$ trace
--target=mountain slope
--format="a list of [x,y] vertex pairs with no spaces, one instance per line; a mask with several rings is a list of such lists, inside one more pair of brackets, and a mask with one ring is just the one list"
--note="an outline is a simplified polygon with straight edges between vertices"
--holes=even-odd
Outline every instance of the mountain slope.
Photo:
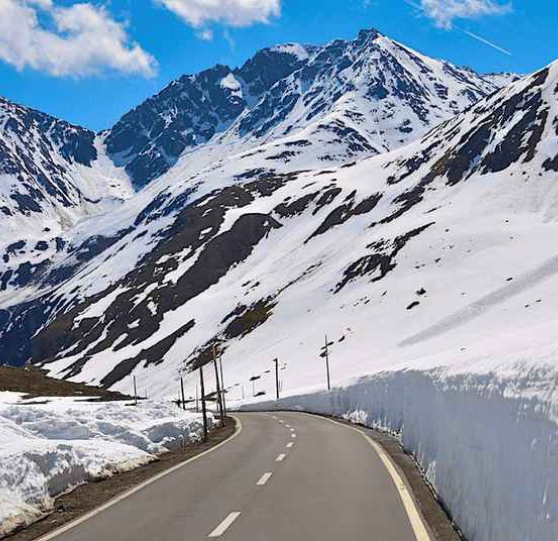
[[35,273],[49,265],[49,258],[61,250],[64,242],[59,234],[87,214],[97,214],[114,202],[130,195],[129,183],[125,177],[117,172],[106,156],[94,133],[34,110],[21,106],[0,98],[0,226],[3,232],[0,242],[0,291],[5,290],[10,282],[14,287],[25,285]]
[[[8,306],[66,280],[89,260],[136,229],[136,215],[145,207],[158,204],[162,197],[176,197],[194,188],[199,195],[226,185],[267,174],[283,174],[305,169],[344,164],[401,146],[503,85],[512,75],[484,76],[418,54],[371,29],[351,41],[336,40],[322,47],[285,44],[260,51],[237,70],[220,65],[196,75],[182,77],[123,117],[113,129],[94,137],[93,133],[5,101],[4,137],[9,166],[1,194],[10,204],[3,205],[2,227],[13,232],[0,247],[0,304]],[[141,189],[129,206],[119,204],[133,194],[134,188]],[[137,253],[145,253],[150,247],[146,243]]]
[[280,82],[254,108],[243,115],[231,131],[241,137],[249,136],[263,143],[301,130],[323,139],[348,138],[355,147],[354,154],[359,150],[358,142],[368,154],[392,150],[416,138],[440,122],[462,111],[480,99],[496,91],[500,86],[467,69],[458,68],[446,62],[431,59],[404,46],[373,30],[360,31],[358,38],[352,41],[336,40],[316,51],[305,66]]
[[[127,390],[133,373],[156,393],[166,393],[182,361],[191,369],[208,360],[215,339],[223,343],[225,363],[237,384],[265,371],[269,358],[281,357],[293,368],[291,386],[301,387],[315,383],[323,369],[315,360],[325,333],[334,341],[333,353],[338,361],[334,379],[419,358],[428,352],[466,346],[472,340],[490,340],[493,335],[540,324],[548,318],[547,301],[555,295],[545,285],[553,276],[554,263],[548,249],[556,232],[555,180],[558,143],[556,103],[558,64],[517,82],[432,131],[421,140],[395,152],[328,170],[268,172],[217,184],[217,179],[231,178],[226,169],[212,170],[213,180],[197,185],[195,179],[175,179],[143,208],[136,199],[125,204],[135,227],[41,298],[3,312],[2,357],[30,356],[59,376]],[[27,345],[20,338],[30,327],[39,331]],[[271,391],[271,381],[265,381],[263,390]]]
[[159,93],[125,115],[109,132],[106,139],[108,153],[117,164],[124,165],[134,182],[135,186],[140,188],[170,169],[185,150],[205,143],[218,133],[224,130],[247,108],[251,106],[278,81],[304,65],[313,48],[296,45],[285,45],[260,51],[240,68],[234,70],[226,66],[218,65],[197,75],[184,76],[172,83]]

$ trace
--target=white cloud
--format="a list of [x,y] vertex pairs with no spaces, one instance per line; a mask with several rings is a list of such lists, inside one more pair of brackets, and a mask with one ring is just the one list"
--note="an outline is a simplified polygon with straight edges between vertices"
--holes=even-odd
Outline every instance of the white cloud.
[[128,74],[154,75],[157,67],[155,59],[138,45],[130,40],[124,25],[114,20],[105,8],[86,3],[74,4],[68,7],[57,6],[52,0],[0,0],[0,59],[10,64],[19,70],[29,68],[57,76],[71,76],[76,77],[103,72],[107,69]]
[[421,0],[421,7],[426,16],[434,20],[437,26],[443,28],[448,29],[452,28],[453,21],[457,19],[470,19],[482,16],[491,15],[500,15],[511,11],[511,3],[503,3],[499,0]]
[[280,0],[153,0],[157,3],[162,5],[183,19],[189,24],[197,28],[208,23],[217,22],[236,27],[250,26],[255,23],[266,23],[273,17],[280,16]]

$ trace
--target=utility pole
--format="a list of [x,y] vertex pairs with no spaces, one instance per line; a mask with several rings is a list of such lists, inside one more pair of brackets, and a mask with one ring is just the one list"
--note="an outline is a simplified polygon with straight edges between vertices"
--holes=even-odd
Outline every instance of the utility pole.
[[181,389],[181,393],[183,410],[186,410],[186,406],[184,390],[184,384],[183,377],[182,373],[180,377]]
[[199,411],[199,407],[198,392],[198,385],[196,385],[196,403],[195,401],[196,407],[196,413],[200,412]]
[[216,346],[214,343],[213,348],[213,362],[215,371],[216,389],[221,421],[224,425],[224,411],[221,391],[218,366],[217,361]]
[[200,366],[199,371],[200,369],[200,377],[201,399],[202,404],[203,426],[203,441],[206,442],[208,437],[208,425],[206,404],[205,397],[205,391],[203,371],[203,366]]
[[223,372],[222,355],[222,351],[220,351],[219,354],[220,379],[221,383],[222,395],[222,403],[225,417],[227,415],[226,396],[226,391]]
[[275,369],[276,389],[276,398],[278,401],[280,397],[280,393],[279,372],[279,363],[278,358],[274,359]]
[[242,385],[241,387],[242,397],[243,402],[245,399],[244,385]]
[[135,374],[133,377],[134,391],[134,396],[135,404],[137,407],[138,402],[137,387],[136,378]]
[[327,376],[327,383],[328,391],[332,390],[331,389],[330,371],[329,362],[329,345],[327,335],[325,337],[325,344],[324,349],[326,366]]

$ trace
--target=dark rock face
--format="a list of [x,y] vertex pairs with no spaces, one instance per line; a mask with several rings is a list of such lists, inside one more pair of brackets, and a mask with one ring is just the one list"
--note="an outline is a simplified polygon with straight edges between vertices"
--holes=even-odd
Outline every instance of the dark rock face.
[[33,355],[33,346],[31,341],[22,337],[30,337],[45,324],[56,304],[56,300],[47,298],[40,298],[33,301],[27,302],[8,309],[0,309],[0,357],[5,363],[17,366],[23,365]]
[[[532,163],[538,152],[543,136],[551,121],[556,125],[557,119],[550,119],[550,108],[543,95],[548,88],[549,69],[547,68],[533,75],[524,89],[519,92],[502,92],[486,99],[465,112],[435,128],[425,139],[428,144],[415,154],[397,162],[398,172],[388,179],[389,184],[397,184],[426,164],[430,163],[429,168],[412,189],[398,197],[398,202],[403,204],[397,212],[382,222],[386,223],[397,218],[423,199],[425,191],[438,178],[445,178],[448,185],[453,186],[479,174],[483,175],[502,172],[514,165],[527,165]],[[542,169],[548,171],[558,170],[558,156],[543,161]],[[442,150],[445,141],[455,140],[448,148]]]
[[355,204],[354,198],[356,194],[354,192],[351,197],[342,205],[331,211],[324,221],[311,236],[308,241],[315,237],[326,233],[335,226],[342,225],[352,217],[368,213],[374,209],[383,196],[380,194],[376,194],[365,199],[357,204]]
[[61,205],[68,207],[75,203],[75,193],[69,185],[67,172],[58,157],[70,163],[76,163],[88,166],[98,157],[94,144],[95,136],[93,132],[54,118],[49,115],[21,106],[0,98],[0,118],[4,120],[4,126],[0,139],[0,173],[15,176],[19,182],[17,192],[13,192],[10,197],[17,205],[18,211],[25,214],[41,212],[41,203],[49,197],[58,201]]
[[372,253],[361,258],[350,265],[344,272],[343,278],[337,285],[334,291],[337,294],[353,280],[366,276],[372,276],[370,282],[376,282],[382,280],[387,274],[395,269],[396,265],[396,256],[406,245],[411,239],[417,236],[434,224],[433,223],[414,229],[403,235],[399,236],[392,241],[383,241],[374,243],[368,246]]
[[294,54],[273,49],[263,49],[241,67],[233,70],[226,66],[218,65],[197,75],[184,76],[170,84],[162,91],[122,117],[110,131],[106,139],[107,150],[115,163],[125,166],[137,189],[141,188],[170,169],[185,150],[207,142],[216,134],[228,127],[247,108],[276,83],[303,65],[305,61]]

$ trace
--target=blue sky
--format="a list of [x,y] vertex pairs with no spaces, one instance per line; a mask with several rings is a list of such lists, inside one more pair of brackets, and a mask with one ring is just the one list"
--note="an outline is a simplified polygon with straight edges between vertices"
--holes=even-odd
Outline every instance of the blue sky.
[[[325,43],[335,38],[353,38],[360,28],[375,27],[385,34],[430,56],[443,58],[460,65],[467,65],[481,72],[500,71],[530,72],[558,58],[555,35],[558,22],[558,2],[554,0],[367,0],[107,0],[3,0],[0,12],[0,95],[96,130],[107,128],[128,110],[182,74],[196,72],[218,63],[238,66],[260,48],[282,42]],[[476,39],[470,33],[488,41],[509,54]]]

